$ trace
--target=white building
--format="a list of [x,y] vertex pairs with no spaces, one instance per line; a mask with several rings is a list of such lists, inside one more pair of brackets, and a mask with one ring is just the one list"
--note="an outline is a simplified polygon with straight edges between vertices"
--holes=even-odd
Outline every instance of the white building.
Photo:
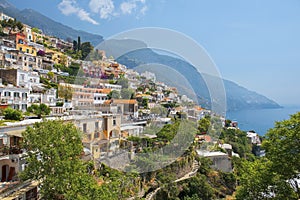
[[9,20],[9,19],[13,20],[15,19],[7,15],[2,12],[0,14],[0,21],[5,20]]
[[148,80],[153,80],[151,81],[156,82],[156,78],[155,74],[151,72],[146,71],[144,72],[140,75],[144,77]]
[[0,96],[1,104],[8,105],[15,109],[20,109],[18,110],[26,111],[28,106],[27,102],[29,94],[29,89],[27,88],[21,88],[15,87],[11,85],[5,86],[1,85],[3,86],[0,86]]
[[247,133],[247,138],[250,140],[251,144],[261,144],[261,141],[258,134],[254,132],[250,131],[248,132]]

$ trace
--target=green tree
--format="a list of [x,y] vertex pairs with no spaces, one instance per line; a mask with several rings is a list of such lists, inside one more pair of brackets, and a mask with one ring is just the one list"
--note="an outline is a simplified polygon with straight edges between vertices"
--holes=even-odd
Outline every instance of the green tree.
[[297,193],[297,197],[300,198],[300,185],[295,182],[295,179],[299,179],[300,167],[300,112],[293,115],[291,115],[290,119],[275,123],[275,127],[269,130],[266,135],[262,145],[266,152],[266,156],[273,164],[272,170],[281,175],[283,179],[290,182],[294,186]]
[[168,112],[166,108],[161,106],[162,105],[157,105],[159,106],[155,106],[155,107],[150,109],[150,111],[152,114],[156,114],[162,116],[168,115],[167,114]]
[[71,100],[73,95],[73,91],[72,87],[67,85],[68,86],[64,86],[60,85],[58,87],[58,95],[59,97],[64,99],[66,103],[67,102],[69,101],[67,100]]
[[265,158],[257,160],[253,162],[248,161],[244,161],[237,168],[237,172],[240,182],[237,192],[237,199],[264,199],[268,198],[277,199],[300,199],[300,187],[296,180],[299,179],[300,161],[300,133],[300,113],[296,114],[292,115],[290,119],[279,122],[276,122],[275,127],[269,130],[265,136],[262,146],[266,152]]
[[32,128],[28,126],[25,132],[23,132],[24,146],[27,151],[27,160],[28,164],[24,171],[21,174],[21,178],[24,180],[30,179],[40,181],[42,199],[80,199],[84,200],[95,199],[101,199],[100,196],[101,193],[100,188],[97,188],[95,181],[88,173],[85,164],[80,160],[80,156],[83,151],[83,147],[81,141],[81,132],[71,123],[65,123],[61,121],[45,121],[43,122],[34,124]]
[[38,104],[35,104],[31,105],[31,106],[27,108],[27,112],[32,113],[36,115],[40,118],[44,115],[49,115],[51,110],[47,105],[43,104],[37,105]]
[[121,94],[122,99],[133,99],[135,95],[134,96],[135,92],[131,89],[127,88],[124,88],[122,89],[120,94]]
[[32,30],[32,32],[39,33],[41,33],[41,30],[35,27],[33,27]]
[[119,85],[121,85],[123,89],[126,88],[130,87],[129,86],[128,80],[129,79],[122,77],[118,79],[116,84]]
[[14,108],[9,107],[7,108],[3,111],[4,117],[4,119],[9,120],[15,120],[19,121],[23,119],[23,116],[22,111],[13,109]]
[[198,129],[200,134],[206,134],[208,131],[211,124],[210,117],[208,116],[206,117],[205,117],[199,120],[198,125]]
[[120,95],[121,96],[119,91],[113,90],[107,95],[108,97],[108,99],[120,99]]
[[80,59],[84,60],[86,59],[88,55],[92,52],[94,48],[91,44],[90,42],[85,42],[83,43],[82,43],[80,48],[82,53],[82,58]]

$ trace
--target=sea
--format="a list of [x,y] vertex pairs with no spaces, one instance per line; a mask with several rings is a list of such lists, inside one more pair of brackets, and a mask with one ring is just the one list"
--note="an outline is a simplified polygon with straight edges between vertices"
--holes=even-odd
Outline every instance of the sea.
[[284,120],[289,119],[291,114],[296,114],[294,113],[300,112],[300,106],[283,106],[282,108],[272,109],[266,109],[248,110],[244,110],[227,112],[226,117],[226,119],[229,119],[233,121],[237,121],[238,122],[238,126],[241,130],[246,131],[253,130],[260,135],[265,135],[270,128],[273,128],[276,121],[280,121]]

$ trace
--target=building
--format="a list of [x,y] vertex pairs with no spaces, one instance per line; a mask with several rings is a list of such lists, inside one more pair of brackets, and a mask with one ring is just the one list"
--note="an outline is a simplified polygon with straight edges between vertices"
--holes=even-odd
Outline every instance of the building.
[[1,87],[0,85],[0,100],[2,105],[8,105],[13,108],[16,109],[20,110],[25,111],[27,110],[28,104],[29,89],[27,88],[19,88],[11,86],[5,86],[4,88],[3,84]]
[[39,85],[40,83],[40,78],[37,72],[30,72],[19,69],[0,69],[0,78],[2,78],[2,82],[4,83],[11,84],[18,87],[30,88],[34,85]]
[[117,108],[117,112],[118,114],[131,116],[137,118],[138,116],[138,103],[136,99],[112,99],[110,100],[106,100],[104,104],[108,106],[116,106]]
[[15,19],[7,15],[2,12],[0,14],[0,21],[5,20],[13,20]]
[[231,172],[232,170],[232,162],[228,155],[225,153],[219,151],[217,152],[213,152],[203,151],[197,150],[198,155],[211,159],[212,163],[211,167],[217,170],[219,170],[223,172]]
[[56,106],[56,100],[57,102],[56,93],[57,93],[56,89],[52,88],[45,90],[44,88],[36,87],[38,86],[34,86],[32,87],[32,91],[28,96],[28,106],[30,106],[33,104],[45,104],[50,107],[52,107]]

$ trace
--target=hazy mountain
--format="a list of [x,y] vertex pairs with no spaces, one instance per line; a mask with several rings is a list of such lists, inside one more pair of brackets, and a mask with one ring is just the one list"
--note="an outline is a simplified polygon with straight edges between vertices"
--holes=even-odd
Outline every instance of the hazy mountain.
[[77,36],[81,36],[81,41],[88,41],[92,43],[94,45],[98,45],[102,40],[103,42],[103,37],[99,35],[88,33],[80,30],[76,30],[51,19],[34,10],[30,9],[19,10],[13,5],[7,1],[5,0],[0,0],[0,12],[2,12],[10,16],[15,18],[20,21],[31,26],[32,27],[37,27],[43,31],[46,35],[51,35],[65,40],[69,38],[77,40]]
[[[203,77],[212,80],[212,82],[218,78],[216,77],[205,74],[199,74],[195,68],[190,64],[179,58],[167,55],[162,55],[155,52],[150,49],[140,49],[123,55],[116,60],[130,68],[136,68],[137,71],[145,70],[154,72],[154,73],[158,74],[158,78],[173,86],[177,87],[182,94],[193,94],[193,90],[195,92],[199,103],[205,107],[210,108],[211,102],[209,92]],[[251,109],[270,108],[276,108],[280,107],[277,103],[270,99],[264,96],[253,91],[251,91],[231,81],[227,80],[223,80],[225,88],[227,105],[227,110]],[[157,63],[166,66],[168,66],[176,71],[177,73],[182,75],[183,77],[179,79],[175,77],[167,72],[160,72],[159,66],[153,67],[156,69],[150,70],[152,69],[148,66],[146,70],[141,67],[137,67],[149,63]],[[187,88],[186,85],[182,85],[183,79],[187,80],[192,88]],[[118,42],[119,47],[121,42]]]

